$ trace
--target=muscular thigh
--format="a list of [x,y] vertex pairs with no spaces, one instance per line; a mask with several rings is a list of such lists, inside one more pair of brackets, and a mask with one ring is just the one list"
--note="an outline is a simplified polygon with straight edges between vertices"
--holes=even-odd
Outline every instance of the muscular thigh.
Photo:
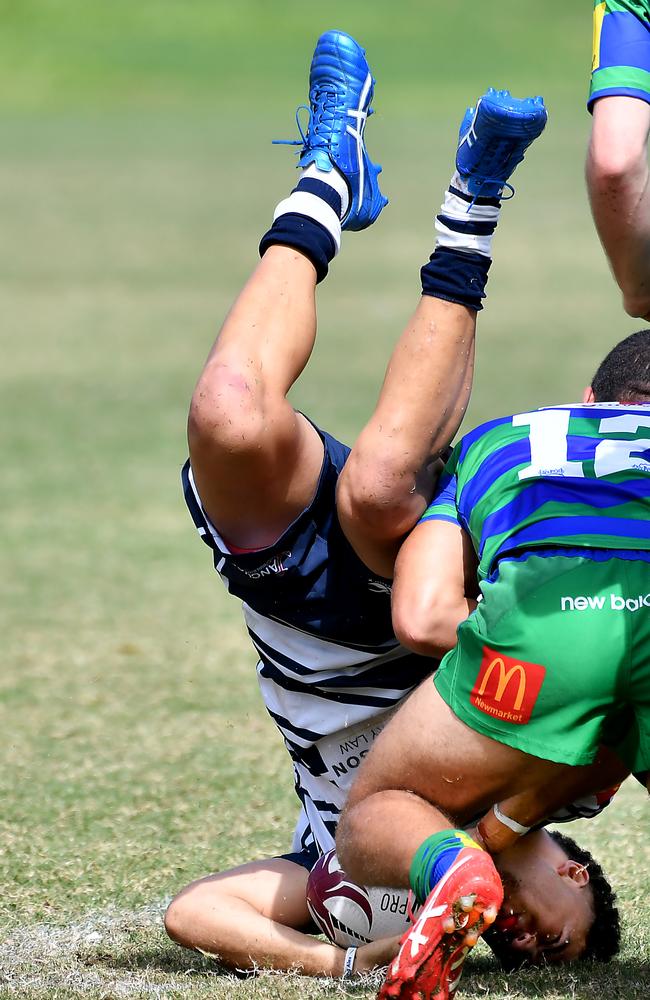
[[211,452],[194,447],[190,449],[194,480],[205,512],[221,534],[234,545],[247,548],[260,548],[272,545],[312,501],[317,488],[323,460],[323,443],[317,430],[302,414],[297,413],[285,402],[284,432],[280,433],[272,422],[234,462],[227,447],[217,460]]
[[411,791],[433,803],[458,822],[468,821],[500,799],[536,784],[542,784],[560,768],[556,765],[534,758],[472,730],[456,716],[439,694],[431,679],[426,679],[401,707],[377,739],[361,770],[349,796],[350,805],[378,791],[394,789]]

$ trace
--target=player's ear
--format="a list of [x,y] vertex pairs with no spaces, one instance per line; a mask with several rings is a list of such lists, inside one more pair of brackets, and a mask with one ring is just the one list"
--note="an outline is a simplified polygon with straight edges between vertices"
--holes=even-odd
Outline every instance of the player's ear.
[[590,879],[589,872],[587,866],[571,859],[567,859],[557,869],[559,875],[563,877],[568,878],[581,888],[587,885]]
[[592,387],[588,385],[583,391],[582,402],[586,404],[590,404],[595,402],[595,398]]

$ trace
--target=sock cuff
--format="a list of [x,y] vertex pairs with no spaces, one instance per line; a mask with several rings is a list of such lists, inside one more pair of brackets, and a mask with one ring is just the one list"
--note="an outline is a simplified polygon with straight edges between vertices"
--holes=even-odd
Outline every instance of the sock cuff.
[[422,294],[457,303],[477,311],[481,311],[491,262],[491,258],[481,253],[455,247],[438,245],[428,263],[421,268]]
[[304,254],[314,265],[317,275],[317,282],[321,282],[327,275],[329,264],[336,254],[337,248],[331,233],[317,221],[308,217],[291,213],[278,215],[272,226],[262,238],[259,247],[260,257],[273,245],[281,245],[293,248]]
[[279,203],[275,210],[273,220],[277,221],[281,216],[290,214],[304,216],[320,224],[330,235],[336,247],[335,254],[340,250],[341,234],[341,222],[339,217],[332,207],[319,196],[309,191],[295,190],[290,196]]
[[419,903],[423,903],[435,885],[451,866],[462,848],[482,849],[465,831],[457,829],[448,829],[431,835],[418,848],[411,862],[409,873],[410,885]]

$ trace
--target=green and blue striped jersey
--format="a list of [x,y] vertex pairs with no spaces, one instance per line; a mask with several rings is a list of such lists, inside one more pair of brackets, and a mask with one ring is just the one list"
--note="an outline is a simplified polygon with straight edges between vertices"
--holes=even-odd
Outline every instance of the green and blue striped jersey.
[[595,0],[593,18],[593,51],[591,84],[588,105],[590,110],[597,99],[608,96],[627,96],[650,102],[650,0]]
[[479,560],[479,579],[487,578],[505,553],[552,547],[650,551],[650,404],[599,403],[556,406],[492,420],[465,435],[456,445],[446,465],[434,497],[421,520],[441,519],[460,524],[471,538]]

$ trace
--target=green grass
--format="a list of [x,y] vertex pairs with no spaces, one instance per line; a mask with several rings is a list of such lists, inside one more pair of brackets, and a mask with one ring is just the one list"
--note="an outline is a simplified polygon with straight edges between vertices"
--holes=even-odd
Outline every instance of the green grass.
[[[326,12],[304,4],[91,0],[0,2],[0,351],[0,453],[3,457],[0,714],[3,765],[0,770],[0,997],[167,996],[281,998],[338,996],[340,987],[273,976],[238,984],[167,942],[159,924],[165,898],[198,874],[286,848],[295,810],[288,760],[258,699],[252,654],[243,635],[237,604],[226,597],[184,510],[178,485],[187,402],[198,370],[229,302],[256,259],[256,242],[292,179],[290,154],[268,143],[292,134],[292,106],[303,99],[306,64],[317,32],[337,23],[364,38],[380,81],[369,143],[382,161],[391,206],[371,233],[350,236],[319,295],[320,336],[312,363],[294,392],[295,403],[350,442],[371,410],[389,351],[418,294],[418,268],[432,250],[432,219],[449,174],[455,127],[465,104],[490,82],[509,84],[516,93],[544,91],[552,108],[549,130],[517,175],[518,197],[504,208],[486,310],[480,319],[478,375],[468,424],[496,413],[576,397],[609,345],[635,326],[624,317],[591,225],[581,178],[588,121],[583,109],[589,59],[589,13],[576,4],[528,2],[372,5],[334,0]],[[636,997],[649,985],[647,802],[632,786],[600,821],[581,825],[579,836],[609,864],[626,915],[626,951],[613,969],[504,978],[480,955],[467,975],[466,996]]]

